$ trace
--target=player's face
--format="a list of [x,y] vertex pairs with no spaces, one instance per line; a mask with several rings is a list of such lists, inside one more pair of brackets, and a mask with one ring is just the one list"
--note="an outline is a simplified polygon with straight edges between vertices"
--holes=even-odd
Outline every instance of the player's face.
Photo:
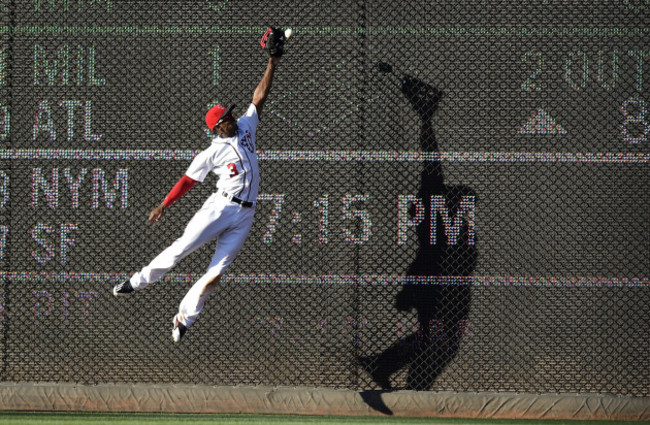
[[237,125],[236,121],[232,115],[231,116],[216,126],[215,130],[219,136],[224,137],[231,137],[235,135],[237,130]]

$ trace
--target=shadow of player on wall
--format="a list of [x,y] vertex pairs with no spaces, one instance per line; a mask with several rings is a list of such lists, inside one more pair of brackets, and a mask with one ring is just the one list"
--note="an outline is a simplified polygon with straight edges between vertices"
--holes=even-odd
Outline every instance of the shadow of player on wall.
[[[468,280],[462,277],[472,274],[477,256],[474,231],[474,211],[476,196],[472,189],[462,186],[445,186],[440,160],[434,160],[424,162],[417,199],[408,205],[408,219],[413,223],[417,223],[416,230],[419,245],[414,261],[410,264],[404,284],[396,296],[395,307],[400,311],[416,311],[418,321],[411,334],[405,335],[381,353],[359,358],[360,366],[368,372],[376,384],[384,390],[393,390],[391,376],[408,366],[405,389],[416,390],[430,390],[436,379],[458,352],[463,335],[467,333],[470,298],[470,286]],[[420,119],[420,148],[425,152],[439,152],[433,128],[433,119],[443,92],[415,78],[407,76],[401,79],[401,91],[407,98]],[[380,63],[380,71],[393,73],[390,65]]]

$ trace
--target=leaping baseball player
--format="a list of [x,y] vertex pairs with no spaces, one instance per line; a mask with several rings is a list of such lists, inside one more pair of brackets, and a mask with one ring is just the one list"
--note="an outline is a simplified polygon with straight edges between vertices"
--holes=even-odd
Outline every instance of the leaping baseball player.
[[188,223],[183,234],[142,269],[114,287],[112,292],[116,296],[124,296],[143,289],[160,278],[182,259],[208,242],[217,240],[215,251],[207,270],[192,286],[180,303],[178,312],[173,319],[172,339],[177,343],[197,319],[206,301],[217,286],[225,271],[240,251],[252,226],[260,179],[258,168],[255,137],[260,115],[272,85],[273,77],[284,50],[285,33],[277,29],[269,28],[262,38],[261,46],[269,55],[267,67],[253,94],[252,102],[242,116],[236,120],[233,115],[234,106],[215,105],[206,113],[206,124],[215,135],[209,147],[195,156],[186,172],[171,190],[165,199],[149,214],[149,221],[153,226],[162,218],[168,208],[191,189],[198,182],[203,182],[210,171],[218,176],[216,190],[205,202]]

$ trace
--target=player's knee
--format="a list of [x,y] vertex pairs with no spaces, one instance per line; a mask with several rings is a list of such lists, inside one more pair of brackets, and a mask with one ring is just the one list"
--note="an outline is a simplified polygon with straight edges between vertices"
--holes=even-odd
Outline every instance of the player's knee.
[[222,275],[217,275],[208,282],[205,287],[205,291],[210,291],[214,290],[216,286],[217,286],[220,280]]

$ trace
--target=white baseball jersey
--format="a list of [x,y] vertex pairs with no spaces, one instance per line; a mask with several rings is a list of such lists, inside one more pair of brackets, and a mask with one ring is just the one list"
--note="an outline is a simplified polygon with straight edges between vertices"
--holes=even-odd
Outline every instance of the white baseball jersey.
[[222,190],[244,201],[255,202],[257,197],[260,182],[255,139],[256,131],[259,119],[256,107],[251,103],[246,112],[237,122],[238,128],[236,135],[229,138],[222,138],[218,136],[213,139],[211,146],[197,155],[193,160],[185,174],[194,180],[202,182],[210,171],[218,175],[217,188]]

